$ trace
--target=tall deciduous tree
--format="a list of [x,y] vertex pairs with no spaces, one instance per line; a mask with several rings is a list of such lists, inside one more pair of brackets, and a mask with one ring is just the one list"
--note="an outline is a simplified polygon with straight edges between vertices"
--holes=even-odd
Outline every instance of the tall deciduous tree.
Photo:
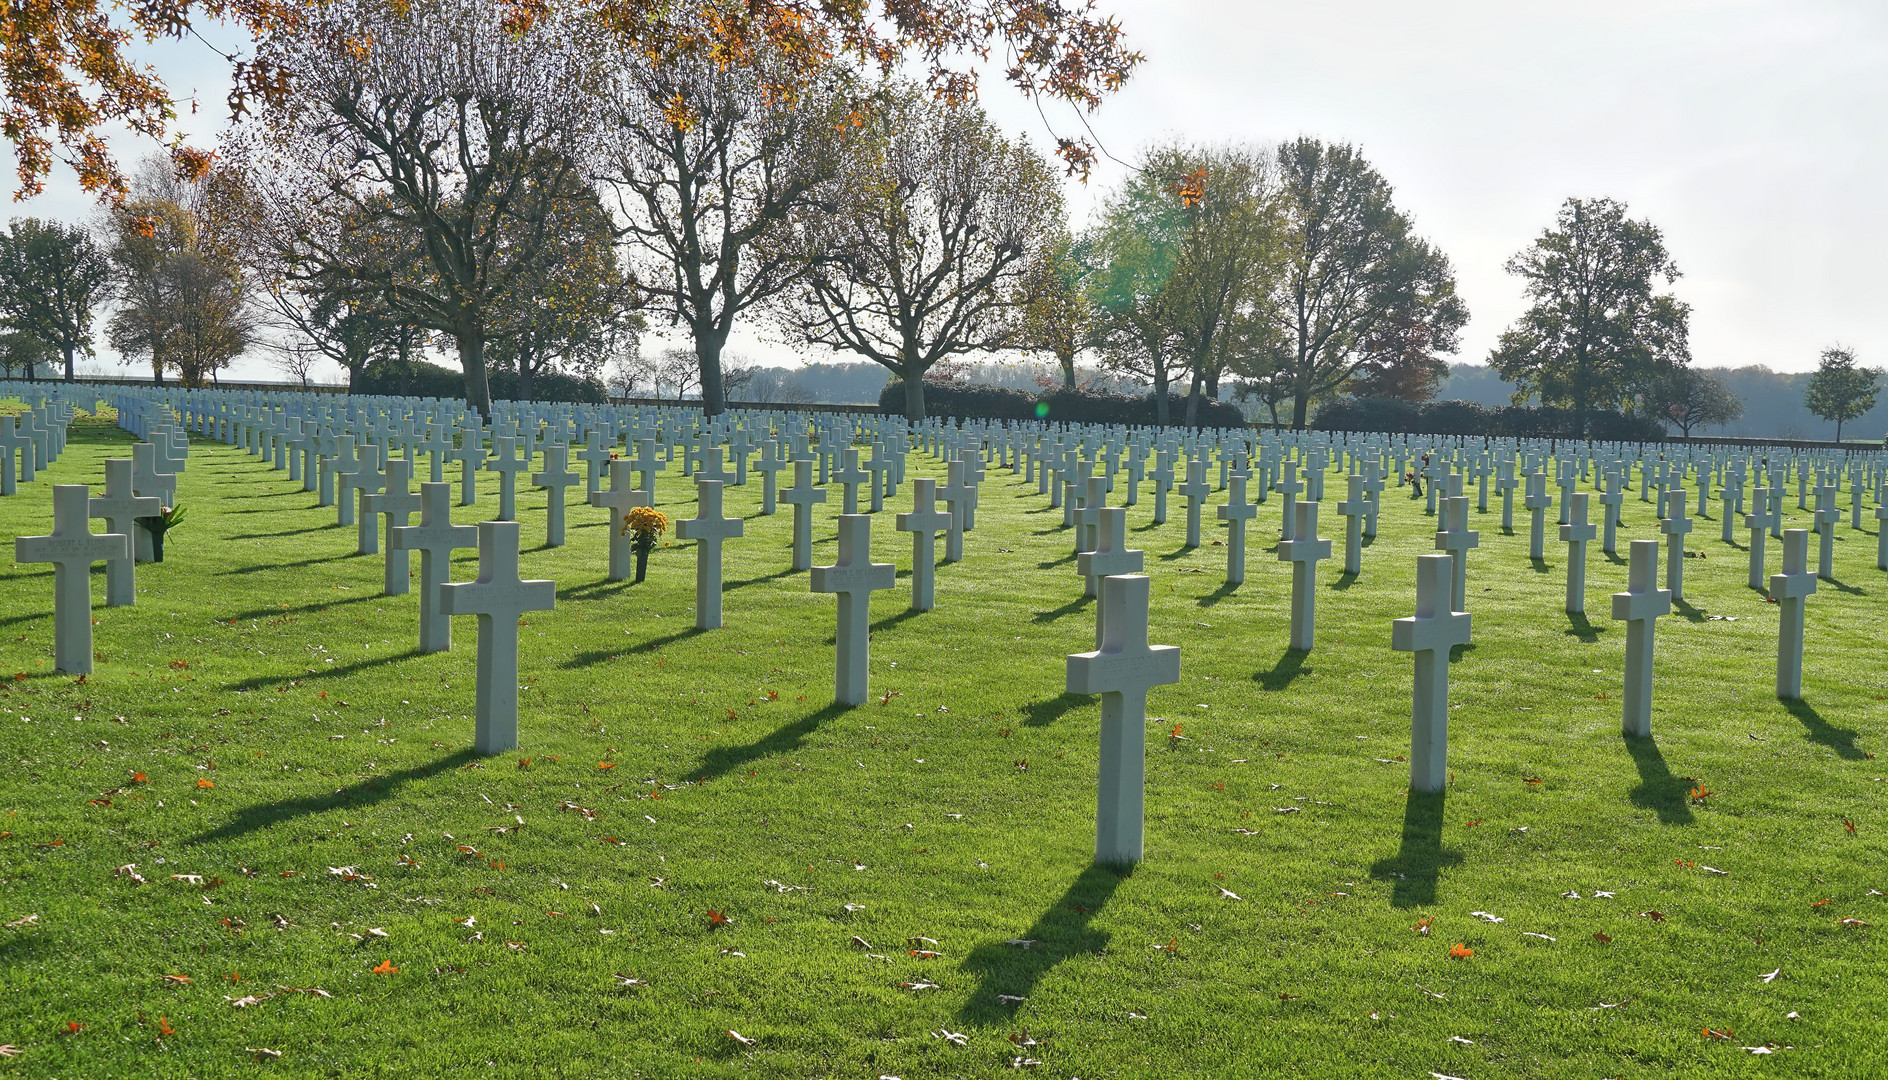
[[901,88],[865,120],[838,181],[838,212],[802,214],[797,243],[809,266],[796,301],[781,307],[784,326],[809,342],[857,353],[882,365],[903,381],[908,419],[924,418],[924,375],[952,356],[1010,348],[1018,336],[1021,283],[1030,261],[1062,218],[1060,188],[1046,161],[1026,145],[1009,143],[975,104],[956,105]]
[[1337,393],[1367,363],[1386,361],[1419,339],[1430,352],[1451,352],[1468,313],[1455,294],[1452,269],[1445,255],[1414,234],[1411,220],[1393,205],[1391,187],[1353,146],[1302,138],[1279,146],[1276,156],[1280,215],[1280,265],[1274,289],[1262,309],[1271,329],[1269,349],[1250,354],[1241,373],[1290,385],[1293,429],[1304,428],[1312,401]]
[[1172,327],[1179,315],[1178,296],[1167,288],[1178,264],[1184,228],[1178,201],[1162,180],[1138,174],[1105,205],[1101,222],[1084,241],[1084,255],[1089,261],[1085,285],[1096,316],[1090,339],[1107,368],[1151,382],[1158,425],[1170,423],[1169,387],[1175,375],[1185,371],[1185,354]]
[[1517,398],[1537,394],[1542,404],[1571,407],[1580,436],[1586,435],[1588,413],[1595,408],[1618,408],[1671,370],[1688,364],[1688,305],[1657,288],[1675,281],[1680,273],[1665,248],[1660,231],[1647,221],[1628,218],[1626,205],[1610,199],[1575,199],[1563,203],[1554,226],[1506,264],[1507,271],[1522,278],[1531,306],[1501,337],[1488,362],[1502,377],[1520,386]]
[[1817,370],[1812,375],[1805,389],[1805,406],[1813,415],[1836,424],[1836,440],[1840,442],[1842,425],[1865,414],[1875,406],[1881,390],[1881,372],[1876,369],[1859,366],[1853,348],[1833,346],[1822,351]]
[[174,371],[185,387],[198,387],[243,353],[255,338],[256,322],[245,295],[244,283],[234,259],[213,243],[190,210],[172,200],[150,199],[126,203],[111,214],[114,239],[111,254],[118,281],[118,305],[107,327],[110,343],[128,360],[143,357],[152,365],[154,381],[162,383],[166,372]]
[[852,83],[836,65],[803,87],[794,85],[788,58],[764,54],[745,67],[729,65],[719,54],[674,54],[665,65],[651,65],[643,54],[627,56],[617,77],[621,92],[611,118],[604,178],[619,193],[634,282],[651,307],[687,328],[695,347],[704,412],[719,415],[727,404],[720,356],[738,316],[790,288],[804,266],[786,243],[791,216],[814,205],[817,193],[837,174],[840,145],[852,129]]
[[1084,287],[1085,268],[1083,254],[1065,228],[1057,227],[1039,250],[1024,273],[1021,284],[1022,326],[1017,346],[1027,351],[1047,353],[1054,357],[1061,371],[1064,386],[1073,389],[1076,385],[1076,356],[1087,345],[1093,322],[1093,310]]
[[1689,367],[1673,368],[1656,380],[1643,399],[1647,411],[1657,419],[1673,424],[1688,438],[1695,427],[1711,427],[1731,423],[1743,415],[1744,402],[1733,392],[1721,377],[1711,372]]
[[485,354],[514,288],[545,274],[564,251],[557,239],[568,187],[581,182],[604,91],[603,51],[595,22],[551,13],[518,25],[508,9],[478,0],[420,0],[394,5],[378,0],[338,0],[310,9],[294,32],[274,38],[262,52],[266,62],[295,74],[296,93],[266,110],[267,131],[251,134],[245,161],[253,179],[311,195],[307,213],[361,223],[356,227],[388,230],[410,244],[417,258],[388,266],[351,264],[345,251],[311,252],[321,264],[379,292],[398,320],[450,335],[458,348],[468,402],[483,413],[491,411]]
[[106,253],[83,227],[29,218],[13,220],[9,231],[0,233],[0,320],[15,330],[33,335],[63,357],[65,379],[73,379],[76,354],[90,354],[93,310],[110,294],[111,264]]

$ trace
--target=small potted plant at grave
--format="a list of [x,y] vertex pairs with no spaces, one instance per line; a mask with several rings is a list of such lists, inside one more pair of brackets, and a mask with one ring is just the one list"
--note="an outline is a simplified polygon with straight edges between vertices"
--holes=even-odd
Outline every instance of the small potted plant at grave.
[[152,546],[152,562],[162,562],[164,557],[164,538],[168,530],[181,522],[185,515],[185,507],[161,507],[159,515],[140,517],[134,520],[150,534]]
[[636,559],[633,583],[641,583],[645,576],[647,560],[658,539],[668,528],[669,519],[661,512],[649,507],[634,507],[629,510],[625,520],[624,531],[635,535],[632,547]]

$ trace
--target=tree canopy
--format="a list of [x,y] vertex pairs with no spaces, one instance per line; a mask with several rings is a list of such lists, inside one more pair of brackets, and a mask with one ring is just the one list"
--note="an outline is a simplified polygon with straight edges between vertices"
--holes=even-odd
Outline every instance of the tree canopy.
[[1881,390],[1880,370],[1860,366],[1853,348],[1833,346],[1822,351],[1818,366],[1805,389],[1805,406],[1813,415],[1836,424],[1836,439],[1840,442],[1842,425],[1865,414],[1874,407]]
[[1581,435],[1585,433],[1585,416],[1594,409],[1621,409],[1668,371],[1689,363],[1688,332],[1689,306],[1657,288],[1680,277],[1657,228],[1645,221],[1628,218],[1626,205],[1610,199],[1573,199],[1565,201],[1553,226],[1507,263],[1508,272],[1522,278],[1531,306],[1501,337],[1488,362],[1501,376],[1521,386],[1520,396],[1537,395],[1542,404],[1573,408]]

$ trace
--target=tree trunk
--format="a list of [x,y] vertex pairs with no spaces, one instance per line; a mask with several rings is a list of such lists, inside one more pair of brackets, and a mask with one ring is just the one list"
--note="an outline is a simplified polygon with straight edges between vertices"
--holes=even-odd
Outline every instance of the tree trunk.
[[1062,368],[1065,388],[1072,390],[1076,388],[1075,360],[1074,352],[1065,356],[1057,355],[1058,362]]
[[517,396],[520,401],[534,401],[532,386],[533,373],[531,352],[529,348],[520,349],[516,358],[518,378],[517,383]]
[[925,419],[925,406],[922,377],[913,378],[901,376],[904,384],[906,403],[905,415],[908,420],[915,422]]
[[1294,393],[1293,414],[1292,426],[1293,430],[1305,430],[1308,412],[1309,395],[1307,391],[1299,390]]
[[64,355],[65,381],[70,382],[75,381],[75,347],[72,343],[68,342],[61,347]]
[[701,393],[702,409],[705,416],[718,416],[726,411],[726,397],[721,365],[721,356],[726,340],[726,333],[713,328],[697,329],[695,338]]
[[1157,426],[1164,427],[1170,424],[1170,405],[1168,391],[1168,377],[1163,364],[1156,358],[1153,368],[1155,407],[1155,418]]
[[1203,379],[1202,375],[1196,366],[1190,380],[1185,417],[1185,427],[1197,429],[1199,408]]
[[468,406],[478,411],[487,421],[492,417],[492,411],[489,384],[484,355],[486,341],[482,329],[467,327],[454,332],[464,375]]

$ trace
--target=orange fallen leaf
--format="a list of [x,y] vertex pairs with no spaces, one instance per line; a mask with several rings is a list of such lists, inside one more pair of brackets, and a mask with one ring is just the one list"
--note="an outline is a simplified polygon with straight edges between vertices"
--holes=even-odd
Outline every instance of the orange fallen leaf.
[[199,778],[195,785],[200,789],[210,789],[215,787],[214,782],[206,778]]
[[184,975],[168,974],[163,977],[167,983],[178,985],[188,985],[191,981],[190,977]]
[[131,783],[143,783],[147,782],[145,773],[141,771],[133,772],[131,778]]
[[1857,830],[1855,825],[1850,819],[1844,818],[1842,822],[1848,834],[1855,834]]
[[1411,929],[1420,935],[1426,936],[1430,933],[1433,922],[1432,917],[1423,917]]
[[720,926],[731,924],[731,919],[727,916],[715,909],[709,908],[707,914],[709,929],[712,930]]
[[65,1027],[65,1034],[75,1034],[83,1029],[85,1025],[79,1022],[71,1021],[67,1021]]
[[1732,1036],[1732,1031],[1728,1029],[1721,1031],[1711,1029],[1707,1026],[1702,1029],[1702,1034],[1705,1038],[1728,1041]]
[[398,973],[400,969],[392,964],[390,960],[384,960],[372,970],[374,974],[391,974]]
[[599,771],[605,771],[612,770],[616,767],[614,762],[600,762],[597,767]]
[[1602,944],[1610,944],[1614,938],[1602,932],[1595,932],[1593,935],[1594,940]]
[[159,1023],[159,1037],[166,1037],[175,1033],[175,1029],[170,1024],[165,1016],[160,1016]]
[[1449,955],[1453,958],[1464,959],[1473,955],[1473,950],[1469,948],[1463,943],[1456,943],[1450,950]]

